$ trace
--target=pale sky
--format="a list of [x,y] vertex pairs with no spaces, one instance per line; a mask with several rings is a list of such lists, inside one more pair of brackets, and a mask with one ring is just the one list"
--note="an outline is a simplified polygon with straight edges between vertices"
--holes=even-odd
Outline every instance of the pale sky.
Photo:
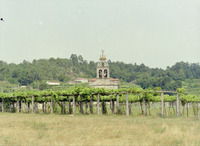
[[135,63],[139,64],[143,63],[150,67],[156,67],[165,69],[168,66],[174,65],[177,62],[182,61],[192,63],[200,62],[200,0],[0,0],[0,17],[3,17],[5,21],[0,23],[0,59],[9,63],[13,62],[18,64],[24,60],[31,61],[35,59],[55,57],[56,58],[69,58],[71,54],[82,55],[84,59],[89,60],[98,61],[101,51],[104,50],[106,57],[112,61],[122,61],[126,63]]

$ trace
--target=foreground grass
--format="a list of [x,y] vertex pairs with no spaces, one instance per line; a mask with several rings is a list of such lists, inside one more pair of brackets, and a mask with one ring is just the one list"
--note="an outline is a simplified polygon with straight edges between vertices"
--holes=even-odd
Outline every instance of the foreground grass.
[[162,118],[158,116],[151,116],[147,117],[141,116],[128,116],[130,117],[115,115],[106,116],[88,115],[75,115],[77,116],[62,115],[28,114],[6,113],[0,113],[1,120],[0,121],[0,145],[148,145],[174,145],[178,144],[191,145],[199,145],[200,143],[199,135],[200,131],[200,121],[193,118],[185,118],[181,117],[177,118]]

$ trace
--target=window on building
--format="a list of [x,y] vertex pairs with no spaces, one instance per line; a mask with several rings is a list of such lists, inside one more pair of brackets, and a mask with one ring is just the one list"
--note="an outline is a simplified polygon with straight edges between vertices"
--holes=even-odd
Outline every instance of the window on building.
[[104,67],[104,62],[102,62],[102,67]]

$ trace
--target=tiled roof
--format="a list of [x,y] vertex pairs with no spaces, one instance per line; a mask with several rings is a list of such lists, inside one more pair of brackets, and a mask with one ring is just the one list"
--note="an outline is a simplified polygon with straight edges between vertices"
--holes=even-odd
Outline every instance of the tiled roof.
[[118,79],[110,78],[111,81],[118,81]]
[[76,83],[76,81],[69,81],[66,83]]
[[86,78],[76,78],[76,80],[89,80]]
[[58,81],[47,81],[47,83],[61,83]]
[[96,78],[92,79],[90,79],[89,82],[93,82],[96,81]]
[[[90,79],[89,82],[93,82],[96,81],[96,78],[92,79]],[[110,81],[118,81],[118,79],[110,78]]]

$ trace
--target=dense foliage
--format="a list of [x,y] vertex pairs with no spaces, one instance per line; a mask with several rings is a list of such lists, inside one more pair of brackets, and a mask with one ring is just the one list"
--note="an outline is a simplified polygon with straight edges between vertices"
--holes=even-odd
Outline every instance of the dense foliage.
[[[62,58],[53,59],[55,58],[34,60],[32,62],[24,61],[20,64],[8,63],[0,61],[0,81],[7,81],[13,84],[27,85],[31,85],[35,88],[38,88],[40,84],[42,90],[45,85],[45,81],[50,80],[58,80],[64,82],[72,80],[76,77],[96,78],[96,62],[92,61],[88,62],[80,55],[72,54],[70,59],[60,59]],[[195,63],[189,64],[190,63],[181,62],[177,63],[171,67],[169,67],[165,70],[157,68],[149,68],[143,64],[139,65],[135,64],[128,64],[121,62],[113,62],[109,60],[111,77],[120,79],[122,81],[129,82],[134,81],[143,88],[149,88],[147,87],[153,88],[159,86],[163,89],[168,90],[176,90],[176,88],[182,87],[182,81],[185,81],[187,79],[200,79],[200,67],[199,63]]]
[[[108,101],[112,100],[116,101],[117,96],[119,96],[119,102],[124,102],[126,101],[126,97],[127,93],[129,97],[129,102],[141,102],[144,98],[146,101],[159,102],[161,101],[161,95],[160,91],[156,90],[138,88],[120,89],[113,89],[97,88],[77,87],[71,87],[70,89],[61,91],[38,91],[32,90],[24,92],[4,93],[0,93],[0,100],[6,100],[12,102],[12,101],[16,101],[18,99],[22,100],[25,102],[31,102],[32,97],[36,98],[34,100],[38,102],[44,102],[51,101],[51,97],[53,97],[53,100],[57,102],[62,101],[69,101],[71,96],[75,96],[76,100],[76,101],[80,102],[81,101],[88,101],[88,103],[91,99],[91,97],[93,97],[93,101],[97,101],[97,95],[99,94],[101,97],[100,101]],[[184,95],[183,93],[184,89],[178,87],[177,92],[178,94],[179,92],[179,97],[183,104],[184,104],[188,102],[199,102],[200,100],[197,96],[193,95]],[[164,97],[164,101],[167,102],[171,102],[176,101],[176,95],[169,96],[167,93]]]

